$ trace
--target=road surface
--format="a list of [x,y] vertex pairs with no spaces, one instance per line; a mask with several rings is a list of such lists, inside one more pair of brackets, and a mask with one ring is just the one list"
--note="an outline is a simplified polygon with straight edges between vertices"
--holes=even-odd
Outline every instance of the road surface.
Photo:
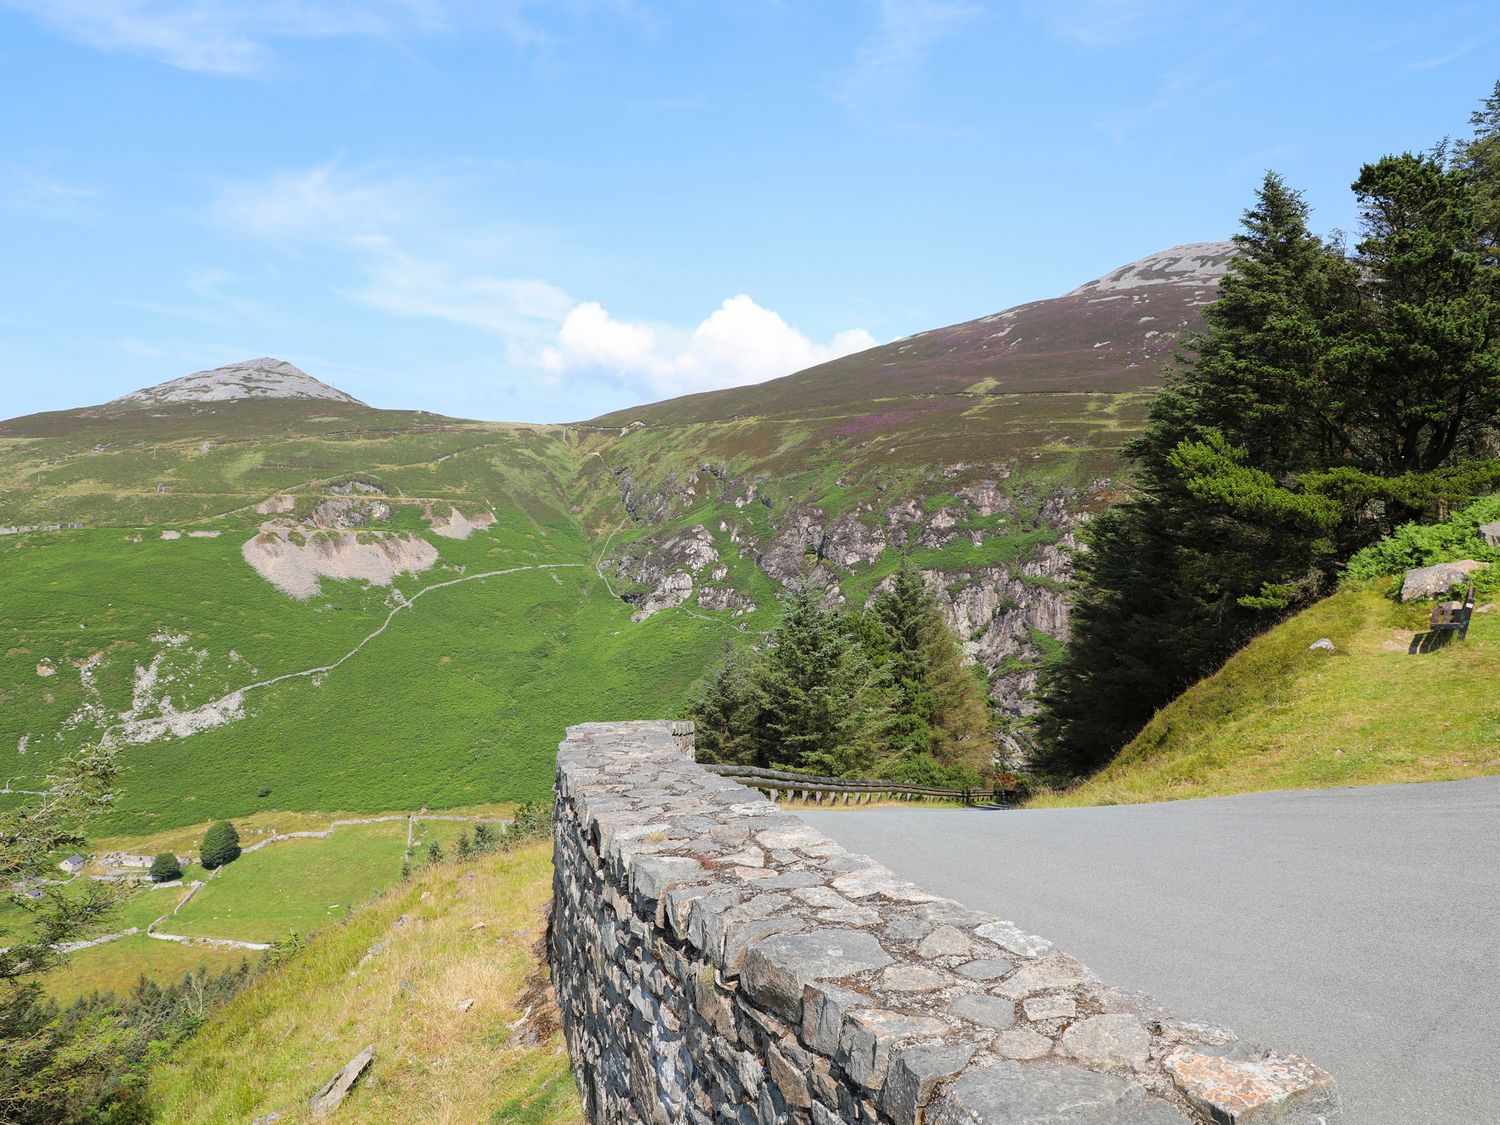
[[1304,1052],[1339,1079],[1350,1125],[1450,1125],[1500,1122],[1500,777],[1466,781],[1264,794],[1148,805],[1066,810],[950,811],[905,807],[802,814],[816,828],[928,889],[1013,921],[1077,956],[1113,985],[1153,995],[1182,1014],[1231,1026],[1246,1039]]

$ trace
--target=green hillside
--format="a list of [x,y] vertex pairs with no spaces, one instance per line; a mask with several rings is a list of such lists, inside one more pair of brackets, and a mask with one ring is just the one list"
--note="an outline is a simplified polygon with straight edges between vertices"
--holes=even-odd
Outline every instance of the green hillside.
[[[1429,605],[1399,605],[1387,596],[1388,581],[1350,585],[1251,641],[1219,670],[1164,707],[1107,768],[1071,791],[1036,798],[1041,806],[1114,804],[1213,796],[1256,791],[1454,779],[1500,772],[1500,612],[1476,613],[1465,641],[1452,640],[1430,652],[1410,653],[1414,635],[1426,632]],[[1334,653],[1308,648],[1321,637],[1334,642]]]
[[[668,711],[725,641],[727,627],[710,614],[659,618],[636,625],[594,570],[597,549],[567,500],[574,459],[563,431],[485,425],[339,404],[267,400],[153,409],[103,408],[0,425],[5,525],[43,519],[85,527],[0,536],[0,743],[11,757],[2,767],[12,789],[38,788],[56,756],[85,739],[112,738],[123,744],[124,785],[109,831],[135,833],[268,808],[375,810],[542,796],[550,786],[550,755],[567,721]],[[318,594],[298,601],[255,571],[241,553],[269,518],[255,507],[276,496],[292,496],[293,510],[268,517],[293,525],[323,503],[357,505],[376,495],[386,515],[347,533],[352,543],[409,537],[432,545],[437,561],[418,574],[398,574],[389,587],[323,576]],[[246,688],[228,720],[191,734],[154,736],[142,725],[202,710]],[[494,521],[459,541],[432,530],[452,510]],[[294,544],[337,536],[306,524],[287,533]]]
[[[108,404],[0,421],[0,782],[0,803],[44,787],[49,766],[82,742],[105,741],[120,747],[121,793],[102,830],[125,837],[270,809],[363,812],[540,798],[551,786],[551,752],[569,722],[677,713],[703,671],[774,624],[779,594],[804,580],[860,605],[907,555],[940,584],[945,611],[1004,711],[1020,715],[1063,626],[1068,545],[1078,518],[1113,498],[1121,443],[1136,430],[1173,333],[1194,325],[1228,254],[1222,243],[1158,254],[1069,295],[903,341],[779,381],[668,402],[573,426],[515,426],[368,407],[277,360],[257,360],[184,378]],[[295,397],[221,397],[247,377]]]

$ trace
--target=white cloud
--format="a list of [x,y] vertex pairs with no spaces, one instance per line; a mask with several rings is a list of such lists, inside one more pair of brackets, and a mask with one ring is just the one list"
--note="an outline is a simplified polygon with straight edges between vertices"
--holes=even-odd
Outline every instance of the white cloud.
[[879,0],[877,21],[873,32],[857,50],[853,65],[833,96],[849,108],[857,108],[900,92],[909,86],[937,43],[964,22],[982,12],[979,6],[954,0]]
[[373,256],[366,283],[353,296],[369,305],[397,315],[432,318],[475,327],[504,336],[528,338],[563,321],[574,301],[560,288],[540,279],[499,277],[464,272],[388,247]]
[[1053,35],[1085,47],[1110,47],[1144,36],[1163,33],[1180,27],[1184,16],[1192,14],[1192,6],[1185,0],[1029,0],[1025,8],[1030,14],[1041,19]]
[[426,5],[395,0],[117,0],[4,0],[6,6],[25,12],[69,40],[99,50],[139,54],[185,70],[231,75],[246,75],[261,70],[269,60],[268,44],[278,40],[390,35],[401,30],[434,25],[435,12]]
[[342,168],[336,160],[307,169],[278,172],[262,179],[225,183],[208,211],[211,222],[252,236],[279,241],[379,238],[390,228],[407,224],[434,200],[434,187],[420,187],[402,180]]
[[353,278],[342,291],[353,300],[390,314],[460,324],[499,337],[514,373],[561,384],[600,380],[656,397],[763,381],[876,345],[863,328],[840,332],[824,343],[816,342],[746,295],[731,297],[694,328],[617,319],[596,301],[580,301],[552,281],[494,267],[506,257],[507,240],[456,212],[449,194],[454,185],[430,176],[419,182],[346,169],[334,161],[314,168],[279,172],[257,180],[223,185],[207,213],[210,224],[269,244],[317,268],[333,268]]
[[877,345],[875,339],[863,328],[839,332],[828,343],[818,344],[775,313],[743,294],[728,299],[689,333],[666,326],[617,319],[596,302],[581,302],[567,313],[554,341],[536,357],[543,370],[557,377],[584,376],[624,384],[653,395],[670,396],[764,381]]

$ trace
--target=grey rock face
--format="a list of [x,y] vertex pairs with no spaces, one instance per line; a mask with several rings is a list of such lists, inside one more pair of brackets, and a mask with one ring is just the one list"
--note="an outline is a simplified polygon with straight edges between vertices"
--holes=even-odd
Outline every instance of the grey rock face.
[[354,1085],[374,1060],[376,1049],[371,1043],[335,1074],[308,1102],[309,1113],[315,1118],[329,1115],[339,1108]]

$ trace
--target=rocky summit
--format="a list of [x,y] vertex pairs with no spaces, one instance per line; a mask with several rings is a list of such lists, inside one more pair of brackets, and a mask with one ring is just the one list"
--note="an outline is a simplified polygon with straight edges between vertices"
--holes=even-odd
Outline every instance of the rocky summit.
[[222,402],[256,398],[291,399],[318,399],[364,406],[360,400],[307,374],[292,364],[272,357],[261,357],[198,372],[133,392],[114,400],[114,404],[152,405],[172,403]]

